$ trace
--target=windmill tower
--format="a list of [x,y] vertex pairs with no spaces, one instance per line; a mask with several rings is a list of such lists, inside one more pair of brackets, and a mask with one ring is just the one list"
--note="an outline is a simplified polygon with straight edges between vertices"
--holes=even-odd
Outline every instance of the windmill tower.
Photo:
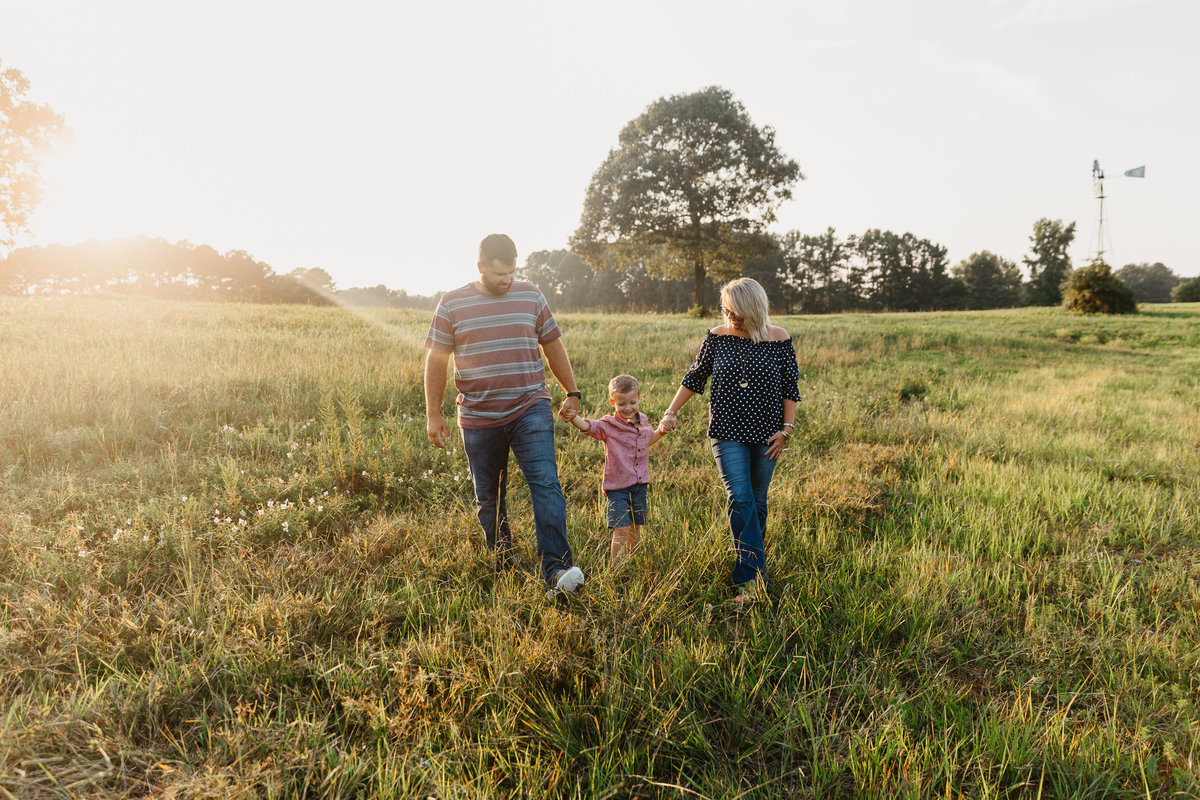
[[1104,201],[1106,197],[1104,189],[1104,173],[1099,164],[1098,160],[1093,160],[1092,174],[1095,194],[1099,204],[1099,212],[1094,241],[1094,248],[1089,252],[1093,256],[1088,260],[1103,261],[1105,253],[1112,250],[1111,240],[1105,226]]

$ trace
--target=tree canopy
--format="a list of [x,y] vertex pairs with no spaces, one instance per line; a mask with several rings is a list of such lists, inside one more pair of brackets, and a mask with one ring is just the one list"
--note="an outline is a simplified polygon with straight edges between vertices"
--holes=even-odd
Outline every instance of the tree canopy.
[[1172,289],[1171,297],[1173,302],[1200,302],[1200,276],[1195,278],[1187,279]]
[[675,278],[692,277],[695,305],[703,305],[705,280],[710,275],[732,278],[749,259],[768,255],[772,244],[760,234],[773,219],[780,202],[791,198],[791,188],[802,175],[798,166],[777,149],[773,128],[755,126],[742,104],[726,89],[714,86],[696,92],[659,98],[620,132],[619,142],[593,176],[586,195],[580,226],[572,238],[571,247],[594,269],[629,269],[640,264],[652,275]]
[[1075,222],[1064,226],[1061,220],[1043,218],[1034,223],[1034,233],[1030,236],[1031,254],[1023,260],[1029,270],[1030,279],[1026,287],[1026,300],[1030,305],[1053,306],[1062,303],[1062,293],[1061,286],[1072,270],[1068,249],[1075,235]]
[[1159,261],[1151,265],[1144,262],[1127,264],[1115,271],[1114,275],[1134,293],[1135,300],[1140,303],[1170,303],[1172,290],[1184,280]]
[[64,119],[48,106],[36,104],[24,99],[30,85],[22,73],[12,68],[5,69],[0,61],[0,253],[14,245],[17,234],[28,229],[29,219],[42,197],[38,156],[66,135]]
[[1008,308],[1020,305],[1022,284],[1020,272],[1015,263],[988,251],[981,251],[972,255],[954,267],[953,273],[965,286],[965,307],[970,309]]

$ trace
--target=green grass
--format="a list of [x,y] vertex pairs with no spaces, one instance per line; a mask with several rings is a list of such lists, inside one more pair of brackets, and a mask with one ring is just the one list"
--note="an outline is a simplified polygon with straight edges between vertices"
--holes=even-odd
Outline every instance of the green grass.
[[[768,558],[774,581],[770,601],[739,615],[728,601],[731,555],[721,493],[706,442],[703,397],[683,410],[680,430],[653,451],[652,522],[629,570],[612,573],[599,493],[603,449],[561,425],[558,451],[572,542],[590,581],[582,598],[550,604],[536,575],[528,497],[518,477],[510,491],[520,554],[517,574],[497,579],[481,542],[461,446],[440,453],[425,444],[421,381],[427,313],[77,299],[0,301],[0,797],[609,797],[1172,797],[1200,795],[1200,305],[1147,306],[1134,318],[1079,317],[1056,310],[777,318],[796,338],[804,403],[772,487]],[[705,323],[683,317],[560,315],[589,414],[602,413],[607,378],[629,371],[643,380],[643,407],[656,420],[698,347]]]

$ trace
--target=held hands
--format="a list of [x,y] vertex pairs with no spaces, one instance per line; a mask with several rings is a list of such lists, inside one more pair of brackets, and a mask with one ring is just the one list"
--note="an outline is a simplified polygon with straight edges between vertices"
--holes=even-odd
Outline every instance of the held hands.
[[578,415],[580,400],[578,397],[572,397],[570,396],[565,398],[560,408],[559,417],[565,421],[569,421],[573,418]]
[[673,412],[664,412],[659,424],[658,429],[664,436],[676,429],[678,422],[677,415]]

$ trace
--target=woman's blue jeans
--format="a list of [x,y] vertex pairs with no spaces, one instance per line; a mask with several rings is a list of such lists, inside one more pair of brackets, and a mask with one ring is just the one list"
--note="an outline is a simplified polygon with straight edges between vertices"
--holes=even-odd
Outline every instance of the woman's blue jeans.
[[566,533],[566,502],[558,479],[554,445],[554,421],[549,401],[540,401],[510,424],[493,428],[477,429],[460,428],[473,481],[479,521],[484,531],[488,548],[495,553],[499,568],[510,568],[513,558],[513,546],[507,511],[506,498],[509,452],[514,454],[530,490],[537,548],[543,579],[549,584],[554,573],[572,567],[572,555]]
[[768,512],[768,490],[776,462],[766,457],[768,446],[712,439],[710,443],[720,476],[727,494],[728,516],[737,559],[732,575],[732,582],[738,586],[760,579],[765,583],[768,578],[765,561],[764,539]]

